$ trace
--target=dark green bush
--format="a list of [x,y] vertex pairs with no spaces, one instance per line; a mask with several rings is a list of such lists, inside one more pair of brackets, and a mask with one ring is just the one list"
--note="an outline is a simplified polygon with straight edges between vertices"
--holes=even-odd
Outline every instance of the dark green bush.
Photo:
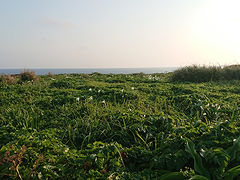
[[239,80],[240,78],[240,65],[234,65],[222,67],[220,66],[202,66],[192,65],[194,66],[189,66],[181,68],[173,72],[171,76],[170,77],[170,81],[178,81],[197,82],[207,82],[211,81],[228,80]]

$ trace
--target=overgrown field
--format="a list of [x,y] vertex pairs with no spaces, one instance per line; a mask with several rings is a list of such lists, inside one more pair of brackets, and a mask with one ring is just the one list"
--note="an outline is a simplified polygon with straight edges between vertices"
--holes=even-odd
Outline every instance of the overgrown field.
[[160,74],[104,75],[95,73],[89,75],[83,74],[39,76],[37,80],[32,81],[15,79],[8,84],[8,80],[0,82],[0,179],[115,179],[160,179],[164,180],[175,179],[238,179],[240,172],[240,113],[239,109],[240,101],[240,81],[230,81],[195,83],[178,83],[168,81],[170,74]]

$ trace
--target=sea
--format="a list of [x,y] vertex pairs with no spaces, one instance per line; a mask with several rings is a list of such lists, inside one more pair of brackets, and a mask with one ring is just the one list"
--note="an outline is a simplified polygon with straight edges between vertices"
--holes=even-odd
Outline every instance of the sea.
[[126,74],[141,73],[141,72],[146,74],[161,73],[166,73],[171,72],[179,68],[177,67],[160,67],[158,68],[51,68],[42,68],[44,69],[39,68],[25,69],[24,68],[12,69],[8,68],[10,69],[4,68],[6,69],[0,69],[0,75],[9,74],[18,74],[25,71],[33,71],[38,75],[47,75],[48,73],[57,74],[89,74],[97,72],[97,73],[106,74]]

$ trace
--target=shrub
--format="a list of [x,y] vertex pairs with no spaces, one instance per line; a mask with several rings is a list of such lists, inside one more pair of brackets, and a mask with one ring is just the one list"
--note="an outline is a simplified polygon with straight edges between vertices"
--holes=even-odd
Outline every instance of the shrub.
[[225,66],[223,69],[223,75],[225,80],[240,80],[240,65],[231,65],[229,66]]
[[48,77],[52,78],[56,77],[55,76],[53,73],[49,72],[48,73]]
[[11,75],[3,75],[1,76],[1,80],[3,83],[10,84],[15,84],[17,81],[16,77],[15,77]]
[[34,71],[25,71],[20,74],[20,79],[23,81],[33,81],[38,79],[37,76]]
[[184,67],[173,72],[171,76],[170,77],[170,81],[178,81],[197,82],[204,82],[213,81],[224,80],[226,79],[226,75],[223,74],[224,70],[222,67],[218,66],[208,66],[210,67],[205,66],[201,66],[193,65],[194,66],[190,66]]

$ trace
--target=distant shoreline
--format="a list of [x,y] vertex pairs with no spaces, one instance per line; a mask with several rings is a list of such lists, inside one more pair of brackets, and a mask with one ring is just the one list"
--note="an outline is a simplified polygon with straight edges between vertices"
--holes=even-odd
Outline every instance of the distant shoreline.
[[33,71],[38,75],[45,75],[49,73],[49,72],[55,74],[90,74],[95,72],[103,74],[122,74],[143,73],[149,74],[158,73],[164,73],[171,72],[179,68],[177,67],[161,67],[159,68],[30,68],[32,69],[24,68],[18,68],[0,69],[0,74],[18,74],[24,71],[25,70],[29,70]]

